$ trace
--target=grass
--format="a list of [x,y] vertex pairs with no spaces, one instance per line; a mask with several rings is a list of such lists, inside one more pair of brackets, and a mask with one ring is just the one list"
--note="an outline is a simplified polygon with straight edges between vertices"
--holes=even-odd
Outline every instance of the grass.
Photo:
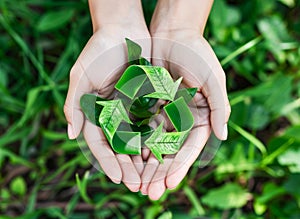
[[[124,186],[111,183],[102,173],[95,170],[78,147],[78,142],[67,140],[66,125],[62,109],[68,86],[68,78],[69,70],[92,33],[87,1],[22,0],[18,1],[0,0],[0,111],[0,218],[137,218],[210,218],[300,218],[300,165],[299,161],[300,151],[300,84],[300,55],[299,42],[300,36],[299,1],[269,0],[262,4],[258,1],[232,1],[216,0],[205,33],[221,62],[227,75],[227,84],[232,111],[229,126],[229,138],[221,146],[212,162],[204,168],[199,169],[197,161],[190,170],[188,175],[176,190],[169,191],[158,201],[153,202],[141,194],[129,192]],[[156,1],[145,0],[144,8],[148,23]]]

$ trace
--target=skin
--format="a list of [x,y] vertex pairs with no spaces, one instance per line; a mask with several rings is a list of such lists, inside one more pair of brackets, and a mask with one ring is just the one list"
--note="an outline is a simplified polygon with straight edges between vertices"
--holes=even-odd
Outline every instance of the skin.
[[[220,140],[227,139],[227,123],[230,111],[226,90],[225,75],[213,51],[202,35],[212,3],[212,0],[159,0],[152,19],[149,33],[145,23],[140,0],[130,0],[126,1],[120,0],[90,0],[89,3],[93,26],[93,34],[72,68],[70,74],[70,84],[64,108],[65,115],[68,123],[68,134],[70,139],[74,139],[82,132],[89,147],[104,172],[113,182],[118,183],[122,182],[133,192],[140,191],[154,200],[159,199],[166,189],[173,189],[180,183],[198,156],[205,144],[212,130]],[[125,42],[125,37],[129,38],[142,46],[143,50],[142,56],[152,61],[153,65],[160,65],[166,67],[175,79],[183,75],[186,86],[200,88],[194,99],[195,101],[191,108],[196,121],[194,127],[185,143],[176,155],[168,155],[164,157],[164,163],[160,164],[147,148],[142,148],[142,156],[132,156],[114,153],[108,144],[101,129],[86,121],[80,109],[79,101],[81,96],[86,93],[97,93],[103,98],[113,98],[114,85],[124,70],[127,58],[127,54]],[[165,114],[156,119],[157,125],[160,119],[166,120]],[[166,122],[165,129],[171,130],[170,123]]]
[[[142,9],[140,1],[136,0],[130,0],[125,3],[121,0],[113,0],[109,1],[103,0],[90,0],[89,2],[93,25],[93,35],[88,42],[72,68],[70,74],[70,81],[69,88],[64,108],[65,115],[68,123],[68,135],[70,139],[75,139],[79,134],[82,131],[86,141],[95,158],[98,160],[102,169],[111,180],[116,183],[123,182],[131,191],[136,192],[139,190],[141,181],[140,176],[143,167],[142,156],[136,156],[132,159],[129,155],[115,154],[109,146],[101,129],[93,125],[85,119],[79,105],[79,101],[81,96],[86,93],[98,93],[101,97],[108,98],[112,97],[113,93],[114,85],[124,70],[127,59],[127,54],[125,42],[125,36],[139,43],[143,48],[143,57],[150,57],[151,39],[143,17]],[[114,7],[117,5],[122,5],[122,7]]]

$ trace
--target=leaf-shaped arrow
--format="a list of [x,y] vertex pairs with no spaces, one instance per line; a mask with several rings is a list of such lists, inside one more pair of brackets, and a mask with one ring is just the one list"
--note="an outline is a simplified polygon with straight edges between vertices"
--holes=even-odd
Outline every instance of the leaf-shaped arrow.
[[162,163],[163,163],[162,153],[163,154],[173,154],[177,152],[185,140],[188,133],[188,131],[182,132],[170,132],[164,133],[163,130],[163,122],[162,122],[153,133],[145,142],[147,146],[158,160]]
[[183,97],[186,103],[188,104],[192,99],[195,95],[198,89],[199,88],[181,88],[183,89],[179,89],[176,94],[175,97],[175,99],[178,99],[179,97]]
[[[101,127],[109,143],[115,152],[125,154],[141,154],[141,141],[146,144],[159,161],[163,163],[162,154],[173,154],[177,152],[187,137],[194,123],[193,116],[187,105],[195,94],[197,90],[196,88],[178,89],[179,85],[183,79],[181,78],[174,82],[170,74],[165,68],[158,66],[152,66],[150,62],[141,56],[141,47],[133,41],[126,39],[129,66],[125,71],[115,86],[121,93],[118,100],[103,100],[94,95],[83,95],[81,99],[81,107],[88,119],[95,124]],[[154,114],[147,110],[152,107],[156,103],[158,99],[173,101],[164,107],[166,113],[177,132],[163,133],[163,123],[154,131],[148,124]],[[135,124],[132,123],[128,116],[128,110],[135,118]],[[95,101],[99,104],[95,106]]]
[[148,97],[173,101],[179,86],[182,80],[182,77],[175,82],[174,83],[171,76],[165,68],[158,66],[134,65],[127,68],[115,86],[115,88],[121,92],[125,95],[132,99],[134,98],[148,77],[155,91],[145,96]]
[[160,162],[163,162],[162,154],[172,154],[176,153],[184,142],[194,124],[194,118],[183,97],[178,98],[178,99],[164,107],[164,109],[170,120],[175,128],[177,132],[173,132],[165,133],[162,132],[163,124],[161,123],[160,125],[154,132],[145,142],[146,145]]
[[96,105],[96,101],[104,101],[105,99],[99,97],[99,96],[92,94],[84,94],[80,99],[80,105],[82,110],[89,121],[98,126],[100,125],[99,122],[99,116],[103,108],[104,107],[97,104]]
[[121,100],[111,100],[109,101],[97,101],[97,104],[104,106],[102,110],[99,117],[99,122],[101,127],[109,142],[112,147],[117,153],[134,154],[141,154],[141,139],[140,132],[117,131],[120,125],[123,120],[128,123],[132,124],[128,116],[124,106]]
[[134,42],[127,38],[125,38],[128,52],[128,61],[130,65],[136,64],[140,64],[140,60],[142,49],[138,44]]
[[157,66],[141,66],[146,73],[152,84],[155,90],[156,91],[152,93],[145,96],[146,97],[159,98],[161,99],[173,101],[176,93],[180,84],[182,80],[182,77],[180,78],[175,82],[173,82],[173,80],[170,74],[165,68]]
[[99,122],[102,128],[106,135],[110,136],[111,139],[119,126],[122,120],[126,121],[126,122],[131,124],[132,123],[130,120],[124,107],[121,100],[112,100],[110,101],[97,101],[96,103],[103,106],[104,107],[101,112],[99,119]]

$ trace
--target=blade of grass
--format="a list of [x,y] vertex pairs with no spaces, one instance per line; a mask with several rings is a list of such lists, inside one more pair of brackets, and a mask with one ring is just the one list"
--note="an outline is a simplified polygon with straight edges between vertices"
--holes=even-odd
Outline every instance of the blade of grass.
[[80,163],[83,158],[81,153],[79,153],[79,155],[73,159],[68,161],[68,162],[63,165],[52,174],[47,176],[47,177],[44,181],[44,183],[47,183],[54,179],[54,178],[65,170],[71,167],[76,165],[76,164]]
[[240,134],[246,139],[257,147],[257,149],[261,152],[263,157],[265,157],[267,153],[267,151],[265,145],[258,139],[250,133],[245,130],[241,127],[237,125],[233,122],[230,119],[228,123],[231,128],[232,128]]
[[87,192],[87,184],[89,176],[89,171],[86,171],[84,175],[82,181],[80,178],[77,172],[76,176],[76,180],[77,186],[81,195],[82,199],[87,203],[93,205],[94,205],[94,203],[88,195]]
[[195,209],[199,217],[200,216],[205,215],[205,211],[200,202],[200,200],[191,188],[187,185],[186,184],[183,188],[183,190],[185,194],[190,201],[193,206]]
[[[0,148],[3,147],[8,144],[12,142],[14,142],[23,138],[29,134],[30,132],[30,128],[28,127],[29,128],[25,128],[17,132],[14,131],[17,129],[10,131],[8,131],[0,137]],[[13,126],[10,127],[13,128]]]
[[26,160],[10,151],[7,150],[3,148],[0,148],[0,152],[1,156],[5,156],[9,157],[9,158],[13,164],[14,163],[20,164],[26,166],[30,168],[34,168],[34,164]]
[[261,163],[261,166],[265,166],[269,164],[272,164],[274,160],[275,159],[281,154],[287,150],[295,141],[294,139],[289,139],[286,143],[281,146],[273,152],[264,158]]
[[37,70],[39,74],[48,84],[53,86],[53,88],[55,84],[52,80],[48,75],[44,69],[43,66],[34,55],[31,51],[28,46],[24,41],[13,29],[7,22],[5,18],[4,18],[2,14],[0,14],[0,23],[3,27],[9,34],[17,44],[28,57]]
[[262,36],[259,36],[257,37],[240,47],[231,53],[222,60],[221,61],[221,65],[223,66],[230,62],[232,60],[246,51],[254,47],[255,46],[263,39]]

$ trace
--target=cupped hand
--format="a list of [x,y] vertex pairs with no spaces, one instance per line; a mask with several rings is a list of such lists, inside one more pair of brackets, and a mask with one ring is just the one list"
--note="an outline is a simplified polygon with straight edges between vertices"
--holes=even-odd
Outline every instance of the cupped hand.
[[149,157],[142,176],[142,180],[141,193],[148,194],[151,199],[159,199],[167,188],[173,189],[180,183],[187,173],[190,167],[198,157],[209,137],[211,130],[221,140],[227,139],[227,123],[230,113],[230,107],[226,90],[226,81],[225,74],[216,56],[208,43],[201,35],[198,30],[188,29],[177,29],[177,30],[157,32],[152,33],[152,64],[163,66],[168,69],[175,79],[182,76],[185,84],[189,87],[197,87],[199,90],[195,97],[195,105],[191,107],[195,120],[195,125],[186,141],[179,151],[175,156],[168,155],[164,157],[164,163],[160,164],[151,154]]
[[143,57],[150,57],[151,41],[146,25],[137,26],[133,25],[127,26],[114,24],[110,24],[97,29],[84,48],[70,72],[70,82],[67,96],[64,108],[65,115],[68,123],[68,135],[70,139],[75,139],[82,130],[85,139],[92,153],[99,163],[102,169],[111,180],[116,183],[123,181],[126,186],[132,191],[138,191],[140,186],[140,175],[143,170],[143,164],[141,156],[134,156],[115,154],[108,143],[101,129],[85,119],[80,107],[80,99],[83,94],[90,93],[95,93],[104,98],[113,98],[114,85],[126,67],[127,59],[127,51],[125,43],[125,37],[132,39],[141,45],[143,49]]

